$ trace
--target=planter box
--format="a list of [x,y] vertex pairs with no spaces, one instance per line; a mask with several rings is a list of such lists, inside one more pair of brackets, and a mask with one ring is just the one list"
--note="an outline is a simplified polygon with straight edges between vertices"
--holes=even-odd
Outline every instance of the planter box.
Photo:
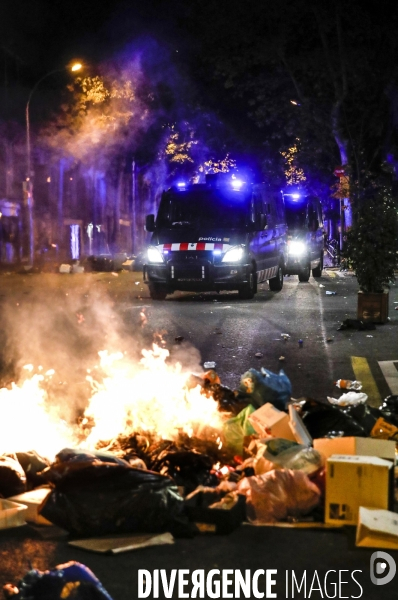
[[388,321],[389,303],[389,293],[387,289],[386,291],[379,293],[367,293],[360,291],[358,293],[357,318],[362,321],[370,321],[374,323],[384,323]]

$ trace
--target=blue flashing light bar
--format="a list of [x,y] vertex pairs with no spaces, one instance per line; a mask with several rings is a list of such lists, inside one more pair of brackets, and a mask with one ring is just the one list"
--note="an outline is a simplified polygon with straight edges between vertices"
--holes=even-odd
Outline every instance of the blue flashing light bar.
[[287,198],[289,198],[294,201],[297,201],[303,199],[305,196],[305,194],[297,192],[286,193],[282,191],[283,196]]
[[179,181],[181,182],[177,182],[177,184],[176,184],[178,189],[185,189],[187,184],[185,183],[187,182]]
[[244,184],[244,180],[243,182],[242,180],[233,178],[231,182],[232,188],[236,190],[240,190]]

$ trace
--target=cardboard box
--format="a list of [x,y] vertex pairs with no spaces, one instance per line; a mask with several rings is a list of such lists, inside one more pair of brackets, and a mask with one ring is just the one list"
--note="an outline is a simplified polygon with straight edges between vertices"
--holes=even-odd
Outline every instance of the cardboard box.
[[326,479],[325,512],[325,523],[343,523],[349,525],[356,525],[358,521],[359,506],[365,506],[370,508],[391,509],[393,505],[393,462],[376,457],[356,455],[333,455],[327,460]]
[[301,417],[295,408],[291,405],[288,407],[290,420],[289,421],[289,426],[294,436],[295,441],[296,441],[300,444],[307,446],[311,446],[313,441]]
[[146,547],[157,545],[174,544],[174,539],[171,533],[168,532],[159,534],[126,534],[85,539],[69,541],[67,545],[99,553],[112,554],[118,554],[124,552],[140,549]]
[[321,453],[326,459],[335,454],[353,455],[374,456],[387,460],[391,460],[395,463],[395,441],[360,437],[340,437],[331,439],[327,438],[319,438],[313,440],[313,447]]
[[271,435],[274,437],[296,441],[296,440],[289,425],[290,420],[288,414],[279,410],[270,403],[266,403],[258,409],[249,415],[248,419],[258,434],[263,437],[267,437]]
[[361,506],[359,509],[359,515],[356,536],[356,545],[362,547],[368,547],[392,549],[398,549],[398,513],[380,509],[371,509]]
[[21,504],[8,500],[0,499],[0,529],[6,529],[23,525],[26,525],[25,516],[26,510],[27,512],[27,507]]
[[39,488],[11,497],[9,500],[25,505],[26,509],[25,518],[27,522],[29,522],[41,525],[52,525],[52,523],[40,515],[38,511],[49,493],[51,492],[50,488]]

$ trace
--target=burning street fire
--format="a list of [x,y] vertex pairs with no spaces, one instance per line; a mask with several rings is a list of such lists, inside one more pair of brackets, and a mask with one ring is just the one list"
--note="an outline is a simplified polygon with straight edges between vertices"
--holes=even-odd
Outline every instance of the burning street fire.
[[26,365],[27,378],[19,384],[12,383],[11,387],[0,389],[0,453],[34,450],[41,455],[51,460],[62,447],[79,447],[92,450],[107,443],[108,448],[116,438],[141,433],[150,434],[161,439],[176,440],[180,435],[200,437],[205,430],[221,431],[225,418],[212,397],[202,394],[200,384],[189,390],[186,385],[187,377],[179,363],[172,365],[167,362],[170,352],[154,343],[151,350],[143,350],[139,364],[131,364],[122,352],[110,354],[106,351],[99,352],[100,363],[89,371],[86,379],[91,388],[91,395],[87,400],[87,406],[82,417],[74,422],[67,423],[60,418],[61,408],[56,398],[50,397],[49,385],[56,374],[53,370],[35,373],[32,365]]

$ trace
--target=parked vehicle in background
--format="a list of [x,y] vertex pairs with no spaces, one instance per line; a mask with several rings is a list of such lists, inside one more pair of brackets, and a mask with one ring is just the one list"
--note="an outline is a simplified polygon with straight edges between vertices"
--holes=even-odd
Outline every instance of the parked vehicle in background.
[[180,183],[163,193],[157,217],[153,214],[146,217],[146,229],[153,233],[147,252],[147,259],[144,265],[144,281],[148,284],[151,297],[156,300],[161,300],[176,290],[205,291],[237,290],[241,299],[252,299],[257,291],[257,284],[268,280],[271,291],[282,290],[285,265],[287,258],[287,231],[283,198],[279,192],[273,193],[266,184],[251,184],[225,174],[207,176],[205,184],[187,185]]
[[300,282],[308,282],[312,270],[313,277],[320,277],[323,269],[324,247],[324,233],[321,201],[315,196],[306,194],[302,192],[293,192],[291,193],[283,193],[285,203],[286,219],[288,227],[288,257],[285,271],[286,275],[298,275]]

